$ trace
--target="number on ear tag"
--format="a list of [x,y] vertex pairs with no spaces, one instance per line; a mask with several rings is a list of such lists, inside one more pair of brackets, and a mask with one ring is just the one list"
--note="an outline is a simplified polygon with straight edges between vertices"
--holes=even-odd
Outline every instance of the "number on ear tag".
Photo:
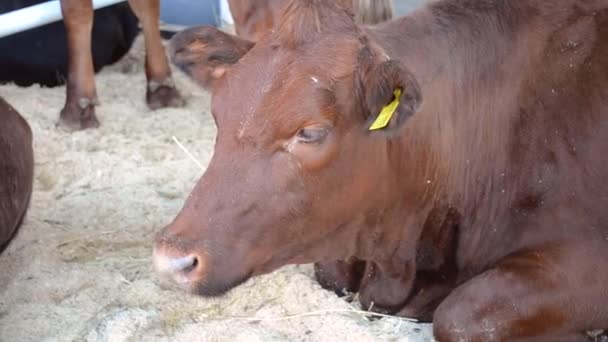
[[400,102],[400,98],[402,92],[400,88],[397,88],[394,92],[394,100],[382,108],[380,113],[374,122],[369,129],[370,131],[384,128],[387,126],[395,112]]

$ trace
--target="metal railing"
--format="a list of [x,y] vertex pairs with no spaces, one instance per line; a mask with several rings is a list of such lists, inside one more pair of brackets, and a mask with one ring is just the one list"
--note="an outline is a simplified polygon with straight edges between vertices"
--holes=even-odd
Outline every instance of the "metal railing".
[[[27,7],[0,15],[0,38],[24,31],[50,23],[61,20],[62,16],[61,8],[59,0],[54,0],[43,3]],[[97,9],[109,6],[118,3],[126,1],[127,0],[93,0],[93,8]]]

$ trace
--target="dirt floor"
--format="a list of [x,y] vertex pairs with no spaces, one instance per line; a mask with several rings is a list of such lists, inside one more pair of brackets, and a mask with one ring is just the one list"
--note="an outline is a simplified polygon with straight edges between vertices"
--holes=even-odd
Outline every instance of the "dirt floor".
[[[35,136],[36,166],[33,200],[25,223],[16,239],[0,258],[0,341],[350,341],[431,341],[429,325],[419,325],[395,318],[372,320],[353,312],[334,312],[351,309],[350,304],[318,286],[313,278],[311,265],[286,267],[272,274],[253,279],[221,298],[206,299],[188,295],[162,286],[152,270],[151,251],[154,234],[174,218],[202,171],[176,146],[171,137],[176,136],[205,166],[213,151],[215,127],[209,112],[209,96],[176,72],[176,82],[188,101],[186,108],[149,111],[144,102],[144,80],[141,40],[138,40],[132,53],[116,65],[103,70],[97,77],[98,94],[102,103],[96,110],[103,126],[99,129],[73,133],[63,132],[54,127],[64,100],[65,88],[46,89],[38,87],[20,88],[9,85],[0,86],[0,94],[22,113],[32,127]],[[256,322],[245,318],[261,318]]]

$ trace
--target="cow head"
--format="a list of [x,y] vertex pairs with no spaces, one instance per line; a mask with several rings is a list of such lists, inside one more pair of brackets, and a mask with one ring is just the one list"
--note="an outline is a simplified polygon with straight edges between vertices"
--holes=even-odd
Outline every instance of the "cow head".
[[[227,56],[213,84],[212,111],[218,130],[214,154],[207,169],[173,222],[158,234],[155,246],[155,263],[158,271],[169,275],[186,289],[202,295],[219,295],[252,276],[269,272],[287,264],[343,259],[363,253],[362,240],[383,238],[371,235],[374,229],[386,225],[385,217],[402,199],[402,149],[399,142],[404,124],[416,111],[421,101],[420,90],[411,73],[399,62],[392,60],[367,38],[355,24],[352,13],[337,1],[297,0],[287,5],[279,28],[248,50],[231,43],[218,48]],[[198,35],[197,29],[190,29],[173,41]]]

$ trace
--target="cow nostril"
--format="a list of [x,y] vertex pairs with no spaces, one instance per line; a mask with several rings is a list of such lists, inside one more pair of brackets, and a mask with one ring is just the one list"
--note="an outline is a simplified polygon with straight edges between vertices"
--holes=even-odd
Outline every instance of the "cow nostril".
[[195,268],[198,263],[197,257],[191,255],[179,258],[173,258],[168,260],[167,270],[173,273],[189,273]]
[[190,265],[185,267],[185,268],[181,271],[185,273],[189,273],[196,269],[196,268],[198,264],[198,258],[194,256],[191,258],[193,258]]
[[155,269],[159,274],[169,276],[179,283],[187,283],[196,282],[205,277],[205,260],[202,255],[195,252],[190,254],[173,254],[171,250],[155,248],[153,253],[153,257]]

